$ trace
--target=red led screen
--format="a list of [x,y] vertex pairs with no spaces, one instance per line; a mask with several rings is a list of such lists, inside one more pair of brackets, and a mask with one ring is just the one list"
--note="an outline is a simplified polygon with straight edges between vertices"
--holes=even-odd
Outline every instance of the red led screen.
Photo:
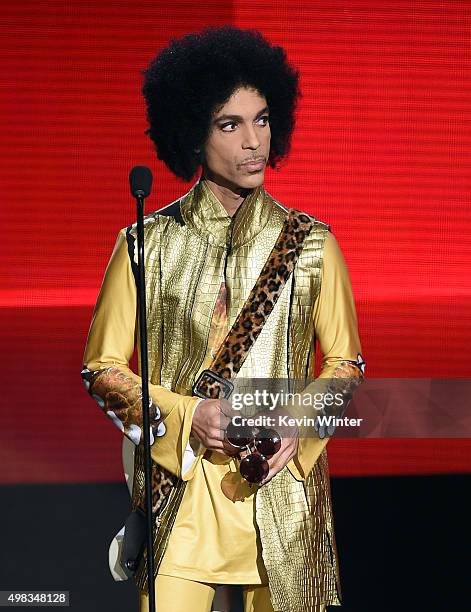
[[[348,263],[357,305],[361,338],[369,377],[469,377],[471,245],[470,166],[471,135],[470,44],[471,5],[466,1],[279,1],[191,2],[187,0],[127,2],[38,0],[0,3],[1,87],[1,315],[4,350],[2,370],[2,426],[0,432],[1,482],[109,481],[123,477],[119,461],[122,436],[85,393],[80,378],[84,344],[101,279],[119,229],[134,221],[135,210],[126,181],[131,165],[146,164],[154,170],[154,191],[146,210],[155,210],[187,191],[191,185],[177,180],[158,160],[147,137],[144,107],[140,92],[142,68],[169,39],[211,24],[258,28],[271,42],[284,45],[291,61],[300,69],[302,90],[291,154],[280,171],[268,170],[265,187],[281,202],[307,211],[331,225]],[[469,471],[471,445],[467,439],[434,440],[333,440],[329,445],[331,474],[408,474]]]

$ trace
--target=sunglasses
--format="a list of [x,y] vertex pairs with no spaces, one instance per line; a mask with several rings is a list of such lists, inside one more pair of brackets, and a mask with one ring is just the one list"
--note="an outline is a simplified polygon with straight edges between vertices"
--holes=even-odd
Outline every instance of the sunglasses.
[[[239,469],[241,476],[251,484],[261,483],[268,474],[269,468],[267,459],[270,458],[278,452],[281,446],[281,442],[282,438],[276,430],[262,427],[249,427],[235,426],[231,421],[228,425],[225,431],[225,440],[234,447],[241,450],[237,453],[237,457],[240,461]],[[248,451],[247,455],[241,457],[242,449]]]

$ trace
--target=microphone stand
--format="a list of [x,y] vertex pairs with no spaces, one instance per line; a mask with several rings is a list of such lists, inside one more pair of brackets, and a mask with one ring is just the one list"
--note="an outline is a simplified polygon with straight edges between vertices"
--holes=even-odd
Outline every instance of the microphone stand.
[[141,363],[142,395],[142,404],[144,439],[144,464],[145,486],[146,530],[147,566],[149,612],[155,612],[154,562],[153,546],[154,526],[152,507],[151,468],[150,439],[149,401],[148,368],[147,328],[146,313],[146,299],[144,261],[144,197],[143,193],[136,193],[137,215],[138,268],[138,288],[140,347]]

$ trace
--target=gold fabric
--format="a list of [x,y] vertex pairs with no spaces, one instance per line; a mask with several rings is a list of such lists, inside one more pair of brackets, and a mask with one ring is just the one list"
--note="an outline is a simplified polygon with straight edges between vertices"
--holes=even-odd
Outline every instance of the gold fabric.
[[[215,607],[225,609],[224,605],[217,605],[216,584],[197,582],[170,576],[158,575],[156,579],[156,610],[166,612],[211,612],[213,601],[216,593]],[[270,600],[269,591],[267,587],[251,585],[244,587],[243,594],[244,612],[273,612]],[[147,593],[141,591],[139,600],[140,612],[148,612],[149,608]]]
[[[261,270],[280,231],[288,210],[261,187],[250,193],[234,217],[230,217],[204,181],[200,179],[180,201],[184,225],[170,216],[150,213],[145,220],[145,251],[150,395],[165,417],[166,434],[156,439],[152,447],[152,458],[186,481],[185,492],[158,572],[214,583],[268,584],[274,609],[286,612],[316,611],[340,603],[340,590],[325,446],[329,440],[311,436],[300,440],[298,453],[276,477],[255,492],[245,483],[247,497],[234,503],[221,493],[221,479],[235,469],[234,462],[221,454],[201,449],[191,468],[182,474],[183,455],[190,439],[192,415],[199,398],[191,397],[191,388],[199,373],[210,364],[212,344],[221,337],[211,325],[222,287],[226,291],[227,329],[232,325]],[[330,377],[341,360],[355,361],[360,350],[355,309],[347,268],[336,240],[326,225],[316,220],[293,273],[237,377],[242,378],[303,378],[314,371],[315,342],[318,337],[323,355],[322,377]],[[119,235],[100,291],[84,355],[84,365],[91,370],[115,365],[127,372],[134,345],[136,325],[136,289],[123,228]],[[135,487],[142,487],[141,448],[136,446]],[[137,247],[133,257],[137,264]]]
[[[186,483],[186,490],[168,544],[165,555],[159,569],[159,574],[184,577],[190,580],[206,580],[214,583],[231,584],[269,584],[261,557],[260,546],[256,532],[253,501],[256,487],[251,488],[241,476],[236,462],[219,453],[207,450],[202,457],[201,464],[197,467],[191,480]],[[209,341],[204,368],[209,366],[215,353],[228,331],[226,308],[226,285],[222,281],[211,323]],[[221,493],[221,482],[230,474],[242,495],[242,500],[235,503]]]

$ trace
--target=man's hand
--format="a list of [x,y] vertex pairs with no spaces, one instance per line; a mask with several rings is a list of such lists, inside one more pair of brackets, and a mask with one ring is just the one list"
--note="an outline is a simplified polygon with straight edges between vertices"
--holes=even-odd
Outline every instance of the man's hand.
[[227,443],[224,439],[225,430],[230,420],[231,408],[231,404],[227,400],[221,399],[207,399],[199,403],[193,416],[191,431],[206,449],[220,452],[228,456],[234,456],[240,450]]
[[[282,470],[293,457],[298,453],[299,431],[297,426],[286,426],[282,428],[275,428],[282,437],[280,450],[267,461],[269,466],[269,472],[267,476],[259,485],[264,485],[274,477],[278,472]],[[289,415],[281,410],[278,410],[269,416],[276,416],[283,414]]]

